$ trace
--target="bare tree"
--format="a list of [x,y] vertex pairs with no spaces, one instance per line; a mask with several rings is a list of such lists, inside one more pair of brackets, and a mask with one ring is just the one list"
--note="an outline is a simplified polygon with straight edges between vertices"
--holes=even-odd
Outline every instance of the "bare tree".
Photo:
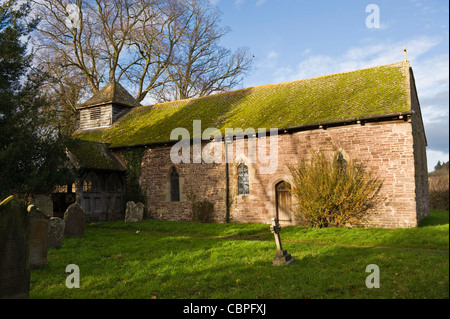
[[[89,84],[92,91],[94,92],[98,91],[100,81],[97,60],[99,54],[98,47],[93,47],[93,41],[89,41],[93,36],[92,25],[87,23],[77,23],[84,20],[88,20],[86,15],[83,11],[75,9],[82,5],[82,1],[77,1],[73,7],[75,11],[71,12],[69,4],[61,0],[53,1],[41,1],[37,7],[37,13],[41,18],[44,23],[40,24],[37,42],[38,51],[38,55],[41,59],[48,58],[45,62],[54,64],[52,68],[66,68],[77,67],[83,74]],[[76,19],[73,14],[77,15]]]
[[[101,86],[111,81],[126,81],[125,85],[134,93],[137,100],[141,101],[149,95],[160,100],[166,100],[208,95],[214,92],[228,90],[237,85],[245,72],[249,70],[251,62],[245,50],[239,50],[233,54],[228,50],[218,46],[220,38],[227,33],[228,29],[219,27],[218,14],[209,4],[208,0],[72,0],[35,0],[37,13],[41,20],[35,40],[41,63],[48,65],[47,70],[68,86],[70,81],[62,80],[63,75],[72,76],[74,71],[83,77],[93,93],[97,92]],[[70,72],[54,72],[59,68],[70,70]]]
[[144,11],[141,22],[140,27],[136,29],[130,40],[130,48],[134,50],[135,59],[122,70],[120,76],[125,75],[129,81],[137,86],[137,100],[141,101],[146,97],[148,93],[156,91],[158,88],[165,87],[170,80],[168,73],[168,68],[174,63],[176,50],[186,31],[194,13],[189,11],[187,5],[182,1],[173,0],[164,2],[151,6],[149,11]]
[[234,54],[229,50],[219,46],[220,39],[230,31],[230,28],[219,27],[219,16],[218,12],[207,7],[203,1],[192,1],[190,10],[193,16],[186,31],[183,36],[183,40],[180,45],[173,64],[169,68],[170,80],[170,89],[166,97],[178,99],[182,99],[208,95],[215,92],[226,91],[231,89],[240,83],[244,74],[250,69],[252,61],[249,57],[246,49],[238,49]]
[[64,63],[58,66],[63,68],[72,67],[78,68],[84,76],[89,84],[92,91],[97,92],[101,83],[116,80],[116,72],[121,56],[130,34],[136,24],[143,9],[139,1],[133,1],[117,0],[113,1],[103,0],[76,0],[73,4],[65,0],[45,0],[37,2],[37,14],[42,18],[38,31],[37,45],[40,50],[51,51],[54,64],[60,62]]

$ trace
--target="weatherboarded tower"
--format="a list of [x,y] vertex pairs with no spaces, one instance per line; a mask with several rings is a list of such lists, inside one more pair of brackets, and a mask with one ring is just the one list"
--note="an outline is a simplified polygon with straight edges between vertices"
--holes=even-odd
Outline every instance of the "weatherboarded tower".
[[109,126],[132,108],[141,105],[117,82],[110,82],[86,102],[77,107],[80,116],[79,127],[80,130],[105,127]]

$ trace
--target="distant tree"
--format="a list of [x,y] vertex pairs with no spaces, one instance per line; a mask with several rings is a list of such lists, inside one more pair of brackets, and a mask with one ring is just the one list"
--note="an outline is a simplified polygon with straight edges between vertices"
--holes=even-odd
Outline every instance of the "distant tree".
[[442,165],[440,161],[439,160],[437,164],[434,168],[435,172],[436,171],[442,168]]
[[449,168],[449,161],[446,162],[445,161],[442,165],[442,168],[447,170],[448,172]]
[[68,176],[66,170],[62,168],[62,162],[65,157],[63,138],[52,127],[47,125],[47,121],[50,114],[44,110],[49,107],[45,99],[40,93],[40,89],[45,79],[44,74],[31,67],[32,55],[27,52],[27,45],[29,33],[36,27],[37,20],[29,20],[30,3],[16,0],[2,2],[0,9],[0,126],[1,130],[0,145],[0,195],[4,197],[11,194],[26,194],[51,191],[55,184]]

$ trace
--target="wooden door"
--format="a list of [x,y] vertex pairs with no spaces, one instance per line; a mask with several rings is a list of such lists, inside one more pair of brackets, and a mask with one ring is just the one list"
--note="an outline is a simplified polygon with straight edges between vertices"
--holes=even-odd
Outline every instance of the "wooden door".
[[277,214],[276,218],[281,222],[292,221],[291,210],[291,195],[290,191],[291,187],[289,183],[282,181],[276,185],[276,210]]

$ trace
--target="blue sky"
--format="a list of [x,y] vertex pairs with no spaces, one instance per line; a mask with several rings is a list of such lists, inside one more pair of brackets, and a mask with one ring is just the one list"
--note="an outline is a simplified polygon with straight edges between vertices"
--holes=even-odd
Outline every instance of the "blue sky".
[[[418,94],[422,110],[428,142],[428,165],[430,172],[438,161],[449,161],[449,5],[447,0],[381,0],[377,1],[347,0],[210,0],[221,12],[221,25],[231,27],[231,32],[222,39],[221,45],[232,50],[246,46],[255,58],[254,70],[243,80],[242,87],[247,87],[294,80],[398,62],[404,59],[403,46],[407,47],[408,57],[414,72]],[[370,4],[376,5],[379,10],[379,27],[367,28],[366,21],[373,22],[374,11],[365,11]]]

